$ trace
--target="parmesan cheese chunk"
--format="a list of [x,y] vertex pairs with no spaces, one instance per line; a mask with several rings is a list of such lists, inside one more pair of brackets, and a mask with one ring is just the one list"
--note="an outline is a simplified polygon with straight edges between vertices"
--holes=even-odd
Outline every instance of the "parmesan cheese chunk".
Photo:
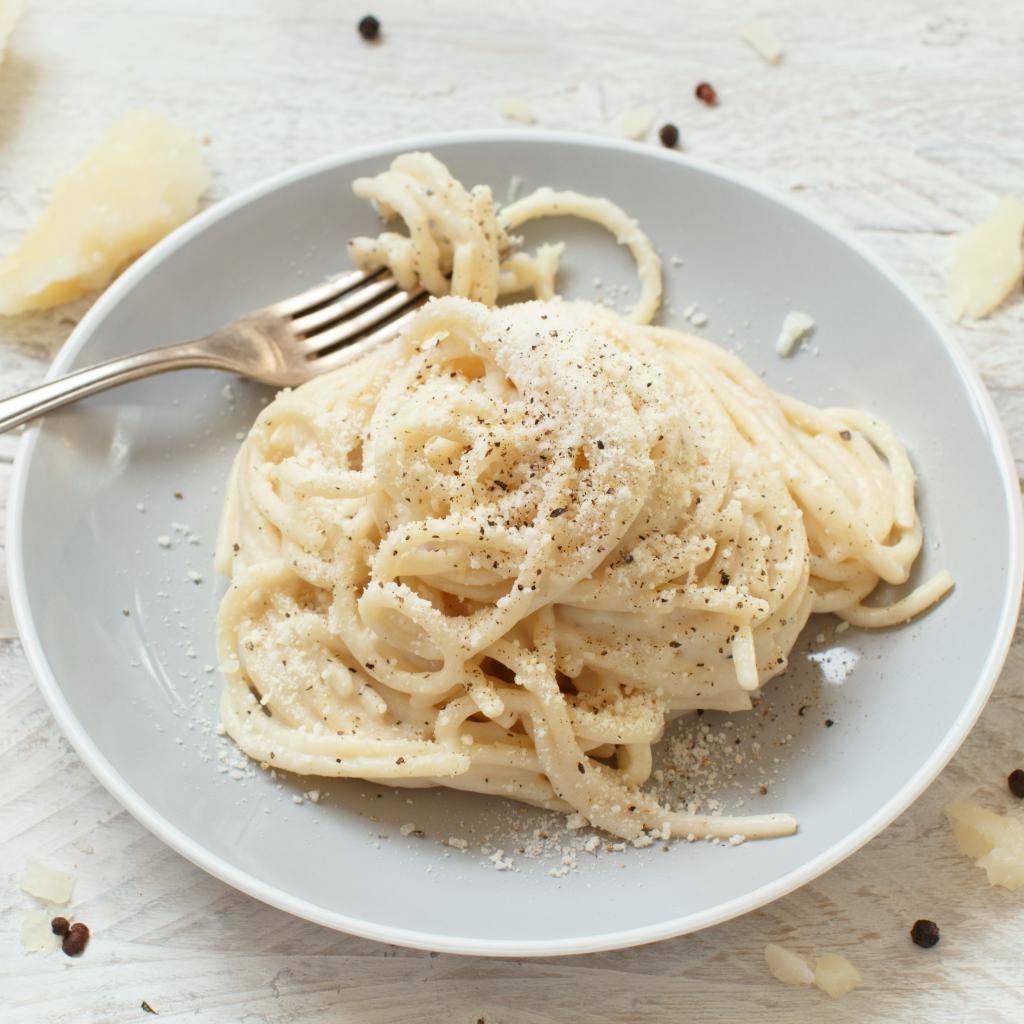
[[846,958],[837,954],[826,954],[818,958],[815,969],[814,984],[833,998],[837,999],[863,984],[862,976],[855,966]]
[[952,803],[946,807],[947,818],[962,852],[977,861],[977,866],[985,868],[990,885],[998,885],[1014,891],[1024,886],[1024,823],[973,804],[965,803]]
[[645,137],[655,117],[652,108],[640,106],[626,110],[619,118],[617,124],[618,133],[625,138],[633,140],[639,140]]
[[61,945],[61,939],[52,932],[50,916],[43,910],[29,910],[24,913],[20,930],[20,941],[23,949],[27,952],[53,951]]
[[951,316],[959,321],[965,313],[974,318],[983,318],[1000,305],[1012,291],[1020,288],[1024,264],[1022,252],[1022,235],[1024,231],[1024,201],[1016,197],[1004,197],[987,220],[967,231],[956,240],[948,278],[948,295]]
[[775,978],[786,985],[795,986],[809,985],[815,981],[815,975],[802,957],[778,945],[769,943],[765,947],[764,952],[765,960],[770,971]]
[[0,315],[44,309],[75,299],[91,290],[105,287],[121,269],[190,217],[209,181],[195,137],[152,111],[130,112],[115,123],[97,148],[57,182],[50,204],[16,250],[0,260]]
[[23,0],[0,0],[0,63],[2,63],[10,34],[23,9]]
[[73,878],[66,873],[54,870],[34,861],[26,864],[20,882],[21,889],[36,898],[56,904],[66,904],[71,896],[73,885]]
[[530,107],[522,99],[515,97],[505,97],[498,100],[497,104],[498,112],[508,120],[524,124],[534,124],[537,119]]
[[741,37],[746,42],[769,64],[777,65],[781,62],[783,51],[781,44],[771,25],[766,20],[754,19],[745,23],[740,30]]
[[786,356],[790,354],[798,343],[813,331],[815,327],[815,321],[808,315],[799,311],[791,311],[785,318],[776,343],[776,348],[779,355]]

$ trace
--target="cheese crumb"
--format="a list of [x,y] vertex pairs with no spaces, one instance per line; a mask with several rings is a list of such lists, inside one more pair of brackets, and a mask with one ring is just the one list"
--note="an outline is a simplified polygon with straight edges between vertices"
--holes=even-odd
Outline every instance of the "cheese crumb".
[[210,182],[195,137],[152,111],[138,111],[126,115],[114,123],[100,144],[56,183],[51,202],[17,248],[0,261],[0,314],[8,315],[50,308],[107,285],[126,265],[194,214],[200,196]]
[[447,845],[456,849],[463,850],[467,849],[468,845],[467,839],[451,836],[447,840]]
[[862,976],[855,966],[846,958],[837,954],[826,954],[818,958],[815,968],[814,984],[833,998],[837,999],[863,984]]
[[776,343],[776,349],[779,355],[784,357],[789,355],[801,340],[807,337],[815,328],[815,321],[808,314],[798,311],[792,311],[786,315]]
[[781,63],[783,52],[781,44],[773,28],[767,21],[760,19],[752,19],[743,25],[740,31],[742,39],[749,45],[768,63],[774,65]]
[[796,954],[778,945],[770,943],[765,946],[764,951],[765,960],[772,975],[778,980],[784,984],[792,986],[804,986],[812,984],[815,980],[815,975],[803,958]]
[[508,120],[524,124],[536,124],[536,117],[528,105],[521,99],[517,97],[502,97],[497,102],[497,108],[499,113]]
[[642,140],[646,135],[654,119],[654,112],[651,108],[643,106],[628,109],[621,114],[617,122],[617,131],[622,137],[633,140]]
[[21,889],[36,898],[56,904],[66,904],[70,899],[73,887],[73,879],[69,874],[49,868],[32,860],[26,864],[20,882]]
[[956,240],[947,282],[950,313],[955,320],[961,319],[965,313],[976,319],[984,318],[995,309],[1015,290],[1020,289],[1024,263],[1022,252],[1022,236],[1024,232],[1024,200],[1010,196],[1002,199],[988,219],[967,231]]

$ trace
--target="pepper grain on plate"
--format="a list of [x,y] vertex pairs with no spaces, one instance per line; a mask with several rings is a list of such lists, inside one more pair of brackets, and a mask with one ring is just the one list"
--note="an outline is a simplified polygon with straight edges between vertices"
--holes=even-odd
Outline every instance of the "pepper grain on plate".
[[371,41],[376,40],[379,35],[381,26],[379,19],[372,15],[365,15],[358,23],[357,28],[359,33],[364,40]]
[[709,106],[713,106],[717,104],[717,93],[713,86],[707,82],[700,82],[695,89],[695,97],[702,102]]

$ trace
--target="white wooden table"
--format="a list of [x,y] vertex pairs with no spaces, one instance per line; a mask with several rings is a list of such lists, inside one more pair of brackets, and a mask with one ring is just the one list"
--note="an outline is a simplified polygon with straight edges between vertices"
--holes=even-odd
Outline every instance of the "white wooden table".
[[[1024,136],[1020,112],[1024,18],[1018,0],[965,4],[923,0],[746,3],[571,0],[514,3],[372,0],[385,32],[379,45],[367,46],[354,31],[363,7],[332,0],[32,0],[0,74],[0,249],[9,248],[45,202],[54,176],[92,145],[115,115],[148,104],[208,137],[214,200],[280,170],[347,146],[429,130],[501,125],[496,99],[516,95],[533,107],[541,125],[604,133],[624,108],[646,104],[679,126],[686,150],[792,191],[859,235],[937,308],[943,300],[942,267],[951,234],[984,216],[1005,192],[1024,194]],[[29,674],[0,583],[0,1021],[87,1023],[149,1020],[139,1004],[147,999],[163,1020],[268,1024],[292,1022],[601,1022],[700,1021],[796,1024],[807,1021],[1019,1022],[1024,1016],[1024,894],[989,889],[983,875],[957,853],[939,812],[953,794],[1006,806],[1005,775],[1024,758],[1024,632],[1018,638],[994,697],[962,751],[920,801],[886,832],[831,873],[768,908],[703,933],[631,951],[548,961],[484,961],[406,951],[336,934],[263,906],[202,873],[153,838],[101,789],[57,731]],[[25,898],[15,884],[25,860],[35,858],[71,869],[77,878],[75,913],[93,927],[94,941],[82,959],[22,954],[16,934]],[[991,390],[1024,467],[1024,300],[986,321],[954,328]],[[0,321],[0,392],[11,392],[36,381],[88,304],[84,301],[51,313]],[[768,940],[806,951],[844,949],[862,969],[866,987],[834,1004],[816,990],[786,990],[767,975],[761,952]],[[737,28],[749,13],[767,13],[788,50],[783,67],[768,67],[739,40]],[[929,952],[917,949],[905,933],[922,915],[940,922],[943,941]],[[0,510],[9,480],[16,440],[0,436]],[[693,100],[693,85],[706,77],[718,88],[722,105],[710,111]]]

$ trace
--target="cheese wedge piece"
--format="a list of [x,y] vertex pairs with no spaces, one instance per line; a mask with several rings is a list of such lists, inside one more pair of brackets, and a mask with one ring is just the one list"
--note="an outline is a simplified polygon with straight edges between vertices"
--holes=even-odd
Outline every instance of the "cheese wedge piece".
[[57,904],[66,904],[70,899],[73,888],[73,879],[69,874],[47,867],[37,862],[33,861],[26,864],[20,882],[22,890],[38,899]]
[[815,975],[803,958],[793,952],[773,943],[765,945],[764,953],[767,966],[774,977],[786,985],[795,986],[809,985],[815,981]]
[[155,112],[139,110],[116,121],[98,147],[57,182],[50,204],[14,251],[0,261],[0,314],[13,314],[49,308],[106,286],[124,267],[192,215],[209,180],[196,138]]
[[949,804],[945,809],[948,820],[962,852],[967,856],[975,859],[983,857],[996,847],[1019,850],[1020,857],[1024,858],[1024,823],[971,803],[954,802]]
[[948,297],[951,316],[958,321],[966,314],[974,318],[984,318],[995,309],[1015,290],[1019,290],[1024,272],[1024,254],[1022,250],[1024,231],[1024,201],[1017,197],[1009,196],[1002,199],[991,216],[982,223],[968,230],[956,240],[948,278]]
[[2,63],[10,34],[23,10],[23,0],[0,0],[0,63]]

